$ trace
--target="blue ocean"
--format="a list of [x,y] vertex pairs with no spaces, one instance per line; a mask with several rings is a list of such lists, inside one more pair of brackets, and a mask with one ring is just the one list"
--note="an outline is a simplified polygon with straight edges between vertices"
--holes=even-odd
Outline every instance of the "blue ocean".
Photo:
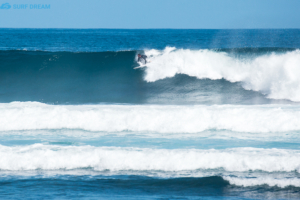
[[[106,29],[0,29],[0,199],[149,199],[206,199],[300,199],[300,29],[222,30],[192,30],[152,29],[146,30]],[[137,62],[137,54],[147,55],[147,64]]]

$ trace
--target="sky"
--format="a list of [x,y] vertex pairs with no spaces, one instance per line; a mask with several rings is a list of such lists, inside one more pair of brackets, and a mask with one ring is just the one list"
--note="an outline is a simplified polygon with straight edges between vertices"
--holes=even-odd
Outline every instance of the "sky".
[[285,28],[300,28],[300,0],[84,0],[0,0],[0,28],[110,28],[145,29],[151,28],[198,29],[234,29]]

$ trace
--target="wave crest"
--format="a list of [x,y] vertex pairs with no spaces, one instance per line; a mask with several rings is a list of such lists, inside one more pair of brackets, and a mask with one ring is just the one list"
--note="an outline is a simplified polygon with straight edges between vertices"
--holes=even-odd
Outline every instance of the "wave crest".
[[263,55],[258,55],[254,57],[235,57],[225,52],[218,52],[210,50],[199,50],[177,49],[169,47],[162,51],[150,50],[145,52],[150,58],[151,62],[147,64],[145,79],[146,81],[151,82],[166,78],[173,77],[177,74],[184,74],[202,79],[210,79],[214,80],[221,79],[225,79],[231,82],[241,82],[243,87],[248,90],[259,91],[271,98],[276,99],[288,99],[294,101],[300,101],[300,50],[295,50],[290,52],[280,53],[271,53]]

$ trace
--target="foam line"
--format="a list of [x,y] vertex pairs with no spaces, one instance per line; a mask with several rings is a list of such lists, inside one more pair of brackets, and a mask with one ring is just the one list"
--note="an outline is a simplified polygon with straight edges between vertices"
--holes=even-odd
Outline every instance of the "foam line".
[[39,169],[46,170],[89,168],[98,171],[108,170],[113,171],[129,170],[142,171],[156,170],[168,172],[179,172],[185,170],[192,170],[223,169],[227,171],[242,172],[252,170],[260,170],[268,172],[281,172],[300,171],[300,150],[271,149],[249,148],[236,148],[221,150],[210,149],[208,150],[186,149],[177,149],[173,150],[165,149],[134,148],[108,147],[78,146],[64,146],[36,144],[34,145],[9,147],[0,145],[0,170],[35,170]]
[[275,186],[283,188],[289,186],[291,186],[300,187],[300,179],[298,178],[281,178],[281,179],[269,177],[263,177],[249,178],[245,178],[227,177],[222,177],[226,180],[229,181],[230,184],[233,184],[239,186],[248,187],[260,185],[267,185],[273,187]]
[[35,102],[14,102],[0,104],[0,120],[1,122],[0,131],[21,130],[52,129],[78,129],[90,131],[103,131],[107,132],[128,131],[168,133],[197,133],[203,131],[212,129],[254,133],[283,132],[300,130],[300,106],[283,106],[275,105],[259,106],[255,105],[249,106],[227,105],[217,105],[209,106],[197,105],[193,106],[153,105],[58,105],[51,105]]

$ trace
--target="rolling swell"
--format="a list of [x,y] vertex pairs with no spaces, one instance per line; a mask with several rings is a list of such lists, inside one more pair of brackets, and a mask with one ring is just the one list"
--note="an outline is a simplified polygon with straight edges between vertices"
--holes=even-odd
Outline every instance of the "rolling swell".
[[[233,185],[219,176],[214,176],[198,178],[172,178],[168,179],[154,178],[142,176],[113,176],[109,177],[97,176],[92,177],[88,176],[78,176],[66,178],[61,176],[47,177],[43,178],[39,177],[21,178],[10,177],[10,180],[3,180],[0,182],[1,186],[0,191],[0,197],[7,197],[8,194],[12,198],[24,198],[24,195],[31,198],[36,192],[41,193],[45,196],[49,196],[54,195],[68,197],[66,198],[86,197],[90,198],[93,197],[97,198],[101,197],[105,198],[109,197],[115,199],[122,199],[134,196],[139,199],[147,195],[148,199],[162,199],[169,199],[172,194],[172,198],[189,199],[209,197],[208,199],[215,197],[219,199],[221,195],[231,199],[251,198],[262,199],[299,199],[299,188],[291,186],[283,188],[274,187],[270,187],[266,185],[262,185],[249,187],[242,187]],[[66,194],[64,190],[57,190],[57,186],[67,188],[68,192]]]
[[[261,93],[243,89],[243,84],[238,81],[233,81],[225,77],[221,78],[207,77],[199,78],[192,74],[182,72],[167,76],[149,79],[149,73],[157,68],[144,68],[136,70],[132,68],[138,66],[136,60],[136,55],[139,51],[101,52],[56,52],[7,50],[8,51],[0,51],[0,102],[5,103],[15,101],[36,101],[54,104],[77,104],[104,103],[173,104],[248,104],[275,103],[285,103],[290,101],[275,100],[269,99]],[[245,48],[243,49],[217,49],[213,51],[217,56],[212,58],[208,57],[207,59],[217,59],[225,53],[233,55],[237,57],[244,56],[248,57],[257,56],[274,52],[282,54],[293,51],[293,49],[275,48]],[[159,62],[157,65],[163,73],[168,73],[168,66],[163,66]],[[151,57],[150,59],[161,59],[158,57]],[[157,61],[155,60],[148,65],[152,65]],[[166,52],[162,57],[169,56]],[[172,63],[172,59],[165,64]],[[176,58],[180,58],[179,54]]]

